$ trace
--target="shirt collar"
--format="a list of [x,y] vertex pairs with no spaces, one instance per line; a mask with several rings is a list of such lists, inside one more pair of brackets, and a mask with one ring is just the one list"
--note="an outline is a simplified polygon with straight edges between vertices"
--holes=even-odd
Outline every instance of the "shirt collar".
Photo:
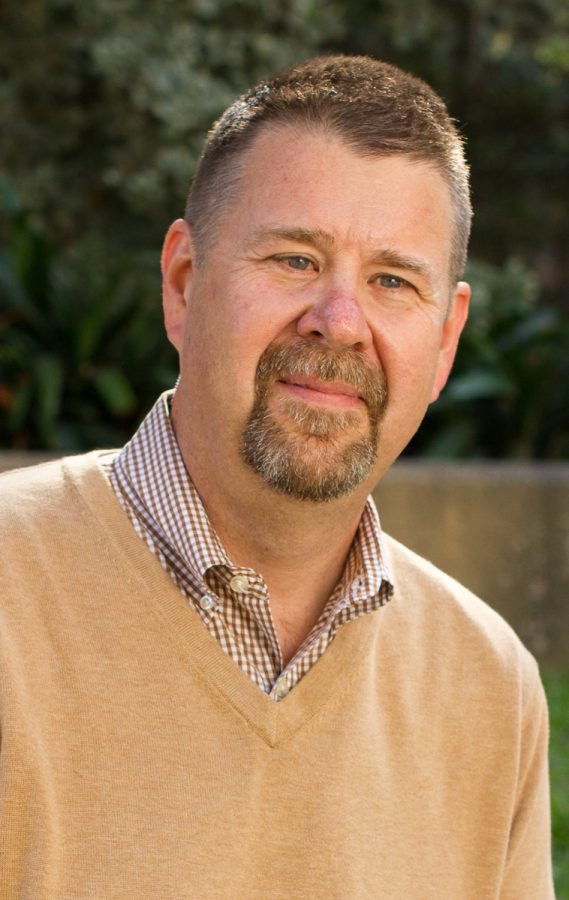
[[[112,465],[128,500],[145,519],[147,527],[160,536],[203,585],[208,569],[219,566],[235,569],[210,522],[200,497],[186,468],[171,421],[169,403],[173,391],[161,395],[132,438],[119,453]],[[383,546],[379,517],[371,495],[367,500],[346,564],[339,588],[343,596],[352,603],[377,595],[386,586],[390,597],[393,586]]]
[[230,561],[209,520],[200,497],[186,468],[175,434],[169,412],[169,402],[172,392],[165,392],[159,398],[132,438],[118,455],[113,464],[122,483],[129,491],[129,501],[137,500],[163,538],[202,583],[208,568],[215,566],[231,566]]

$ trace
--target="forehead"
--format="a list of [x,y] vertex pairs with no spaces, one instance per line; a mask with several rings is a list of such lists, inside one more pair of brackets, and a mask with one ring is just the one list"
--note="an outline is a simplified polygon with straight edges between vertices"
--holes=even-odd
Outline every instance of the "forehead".
[[251,232],[271,228],[321,229],[331,235],[336,247],[355,246],[361,251],[388,246],[407,253],[422,252],[448,272],[452,223],[452,208],[449,188],[442,174],[431,164],[402,155],[380,156],[365,156],[353,150],[338,136],[318,131],[283,126],[261,132],[244,157],[236,202],[225,221],[232,240],[242,243]]

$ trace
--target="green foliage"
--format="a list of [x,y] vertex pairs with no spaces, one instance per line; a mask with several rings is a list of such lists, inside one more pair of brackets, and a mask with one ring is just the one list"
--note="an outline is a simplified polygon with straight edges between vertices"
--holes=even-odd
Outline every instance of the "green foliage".
[[519,256],[539,278],[547,298],[560,308],[568,310],[567,197],[569,193],[569,6],[565,0],[462,0],[452,3],[441,0],[351,0],[336,0],[334,6],[340,19],[338,49],[369,53],[392,61],[426,79],[443,95],[466,137],[471,164],[475,218],[471,249],[474,257],[502,266],[509,256]]
[[460,0],[277,0],[263,5],[256,0],[107,0],[27,0],[6,0],[0,10],[0,114],[2,122],[2,167],[9,186],[27,212],[9,214],[0,266],[0,410],[7,411],[0,427],[0,441],[9,446],[80,448],[96,443],[119,443],[153,399],[152,391],[172,382],[176,364],[166,345],[158,312],[157,251],[169,220],[181,212],[203,138],[211,122],[243,88],[277,68],[321,52],[365,52],[391,60],[427,79],[445,98],[466,135],[472,165],[475,218],[472,246],[473,311],[449,386],[409,450],[437,456],[568,457],[567,290],[569,263],[566,244],[569,185],[569,7],[566,0]]
[[203,138],[212,121],[240,90],[272,70],[321,51],[362,52],[389,59],[426,78],[442,93],[466,134],[472,165],[476,216],[472,255],[501,266],[510,255],[519,255],[538,275],[548,298],[561,307],[567,304],[565,286],[569,279],[566,199],[569,189],[569,7],[566,0],[464,0],[454,3],[432,0],[283,0],[262,4],[255,0],[115,0],[29,0],[24,4],[6,0],[0,12],[0,113],[3,123],[3,165],[19,197],[58,241],[71,241],[86,229],[112,234],[114,245],[155,247],[170,219],[181,211]]
[[473,287],[472,309],[449,383],[438,402],[431,407],[427,420],[410,448],[410,452],[437,457],[478,456],[496,458],[569,458],[569,323],[559,312],[540,301],[539,285],[535,276],[518,259],[509,259],[502,269],[483,263],[470,263],[466,274]]
[[73,252],[59,254],[45,236],[30,226],[24,214],[13,209],[7,231],[5,248],[0,254],[0,410],[0,443],[5,446],[70,451],[123,444],[140,416],[162,390],[174,384],[177,372],[175,359],[163,336],[157,279],[148,273],[148,263],[141,259],[135,271],[119,271],[88,244],[73,247]]
[[569,673],[562,675],[546,675],[544,681],[550,713],[550,759],[554,861],[554,872],[557,900],[569,900]]
[[277,0],[263,5],[253,0],[157,0],[98,0],[86,4],[77,0],[32,0],[24,4],[8,0],[0,14],[0,107],[2,120],[11,124],[3,130],[3,165],[20,200],[59,242],[72,240],[86,229],[113,234],[113,243],[132,248],[138,241],[155,248],[171,218],[181,213],[204,135],[215,118],[253,80],[315,52],[319,42],[336,34],[326,3],[315,0]]

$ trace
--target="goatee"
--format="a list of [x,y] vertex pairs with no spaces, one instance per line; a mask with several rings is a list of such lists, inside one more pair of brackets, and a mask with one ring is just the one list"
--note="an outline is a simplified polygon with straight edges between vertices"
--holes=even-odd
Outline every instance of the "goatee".
[[[321,346],[314,341],[301,339],[289,344],[269,346],[262,355],[257,366],[254,405],[242,436],[242,459],[273,488],[296,499],[317,502],[326,502],[350,493],[368,476],[376,459],[380,423],[387,404],[387,385],[384,371],[353,348],[335,349]],[[367,408],[367,426],[359,436],[347,441],[342,435],[348,429],[361,431],[363,410],[313,406],[295,398],[278,400],[291,428],[283,427],[269,408],[268,401],[271,390],[277,381],[296,381],[303,376],[315,378],[323,382],[340,382],[354,387]]]

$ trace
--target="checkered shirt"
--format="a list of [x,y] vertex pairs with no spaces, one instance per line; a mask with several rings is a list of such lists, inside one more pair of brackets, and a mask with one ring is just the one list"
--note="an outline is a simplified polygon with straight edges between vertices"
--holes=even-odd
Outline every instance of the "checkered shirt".
[[171,577],[189,604],[224,650],[255,684],[275,700],[281,700],[321,657],[342,625],[362,615],[377,610],[391,598],[393,588],[382,550],[379,520],[372,499],[368,499],[340,581],[324,608],[317,622],[285,668],[271,612],[267,586],[259,573],[249,568],[235,566],[228,557],[207,516],[198,493],[186,469],[170,418],[169,403],[171,392],[166,392],[158,400],[129,443],[118,454],[102,456],[102,464],[121,505],[129,517],[135,530]]

